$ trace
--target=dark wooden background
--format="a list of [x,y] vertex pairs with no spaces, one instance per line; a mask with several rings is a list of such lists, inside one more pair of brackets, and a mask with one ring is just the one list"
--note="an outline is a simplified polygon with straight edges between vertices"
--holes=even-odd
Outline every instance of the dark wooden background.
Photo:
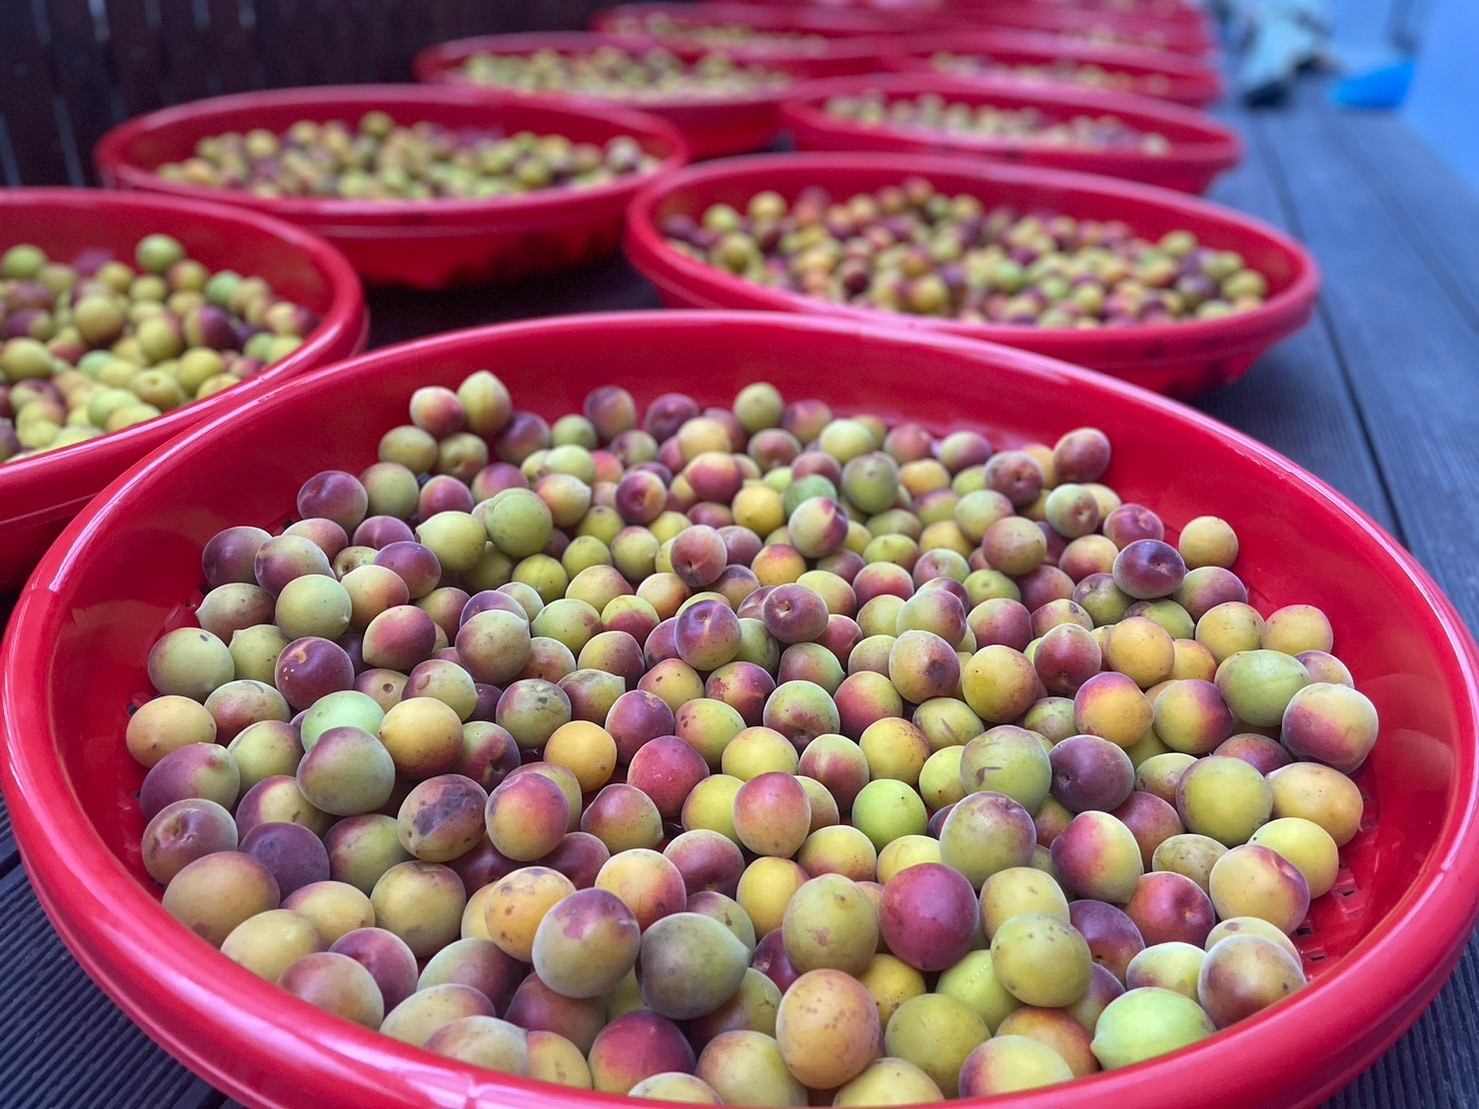
[[0,0],[0,185],[94,184],[89,152],[107,129],[133,115],[204,97],[265,88],[320,84],[409,81],[411,56],[428,45],[467,35],[584,27],[593,13],[612,0]]

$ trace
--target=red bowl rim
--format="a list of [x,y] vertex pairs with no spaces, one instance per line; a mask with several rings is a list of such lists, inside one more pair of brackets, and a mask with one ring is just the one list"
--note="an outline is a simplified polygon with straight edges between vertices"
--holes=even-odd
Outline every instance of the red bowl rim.
[[[744,62],[757,63],[786,59],[820,62],[878,61],[901,49],[900,43],[915,35],[891,29],[888,23],[875,15],[867,17],[871,26],[842,31],[816,29],[817,14],[814,10],[808,27],[801,9],[735,4],[644,3],[620,5],[597,12],[587,25],[592,30],[633,46],[662,45],[691,52],[702,47],[680,37],[661,36],[645,30],[621,30],[612,24],[622,16],[662,12],[683,17],[685,21],[696,25],[739,22],[761,29],[815,33],[826,41],[803,48],[777,41],[735,42],[713,48]],[[724,14],[712,16],[713,9],[724,9]],[[733,15],[737,10],[743,14],[739,19]]]
[[[1050,34],[1084,32],[1096,26],[1132,33],[1149,34],[1159,32],[1165,36],[1167,45],[1163,47],[1145,47],[1130,43],[1108,44],[1133,49],[1148,49],[1205,58],[1218,52],[1218,41],[1204,22],[1185,23],[1133,11],[1073,7],[1056,4],[1022,4],[1003,9],[992,7],[957,7],[945,6],[918,9],[918,14],[955,28],[997,29],[1022,33]],[[996,18],[1009,19],[1013,16],[1029,19],[1043,17],[1040,23],[993,22]]]
[[[392,1100],[391,1080],[414,1081],[451,1099],[446,1104],[543,1105],[632,1104],[615,1096],[566,1091],[436,1057],[284,998],[280,990],[198,944],[169,944],[155,967],[142,967],[139,953],[161,953],[161,930],[179,928],[110,852],[80,808],[59,763],[36,738],[37,707],[48,703],[46,642],[50,630],[66,617],[65,584],[91,550],[104,542],[112,518],[129,510],[118,499],[132,485],[167,480],[159,475],[208,449],[228,416],[200,425],[125,473],[71,523],[20,597],[0,652],[0,734],[7,757],[0,760],[0,778],[25,863],[47,915],[80,963],[138,1024],[212,1081],[250,1100],[251,1088],[219,1066],[220,1052],[201,1033],[237,1035],[249,1030],[264,1055],[278,1048],[290,1060],[304,1041],[329,1049],[319,1061],[324,1078]],[[590,328],[618,341],[623,332],[739,324],[773,330],[779,338],[802,331],[829,332],[840,341],[886,343],[920,350],[935,349],[1038,378],[1046,385],[1095,390],[1167,418],[1197,424],[1261,466],[1274,481],[1326,502],[1401,571],[1428,607],[1421,616],[1436,639],[1444,640],[1458,713],[1479,731],[1479,650],[1453,606],[1412,556],[1346,497],[1271,449],[1205,415],[1130,385],[1023,352],[938,336],[925,338],[848,322],[731,312],[692,313],[632,312],[534,320],[442,335],[376,351],[309,375],[299,383],[309,390],[326,387],[331,378],[414,360],[433,362],[442,351],[507,335]],[[1450,799],[1431,856],[1413,876],[1413,884],[1357,944],[1289,1006],[1274,1007],[1238,1024],[1232,1035],[1274,1057],[1293,1043],[1312,1043],[1304,1018],[1310,998],[1321,997],[1341,1027],[1318,1029],[1322,1038],[1390,1027],[1390,1044],[1417,1014],[1410,1003],[1417,992],[1429,1001],[1461,950],[1479,910],[1479,890],[1460,878],[1479,868],[1479,779],[1472,751],[1450,781]],[[961,1102],[973,1108],[999,1104],[1044,1109],[1069,1103],[1086,1104],[1133,1089],[1154,1070],[1158,1083],[1184,1091],[1236,1080],[1243,1061],[1224,1052],[1220,1035],[1168,1056],[1016,1097]],[[160,1026],[150,1004],[184,1006],[194,1021],[194,1040]],[[253,401],[258,406],[291,404],[294,395],[282,386]],[[1394,943],[1413,972],[1399,978],[1389,973]],[[371,1058],[386,1071],[378,1087],[359,1069]],[[1335,1088],[1370,1058],[1344,1064]]]
[[[928,56],[941,52],[967,56],[997,52],[1044,60],[1065,60],[1081,64],[1092,64],[1140,78],[1163,76],[1168,79],[1166,92],[1156,94],[1156,99],[1196,100],[1208,104],[1220,98],[1225,90],[1221,75],[1198,59],[1165,51],[1145,50],[1128,47],[1065,42],[1051,35],[1005,30],[989,30],[977,32],[938,32],[909,36],[907,43],[884,60],[887,67],[895,71],[933,70]],[[964,82],[980,79],[968,71],[948,74]]]
[[[1107,159],[1145,168],[1194,165],[1228,169],[1240,162],[1244,148],[1240,134],[1206,113],[1140,95],[1092,90],[1069,85],[1031,84],[1009,79],[976,78],[967,85],[949,76],[919,72],[837,78],[798,85],[781,105],[782,119],[790,126],[801,124],[842,135],[893,137],[954,147],[967,154],[1051,155],[1082,160],[1086,167]],[[1203,140],[1171,140],[1171,149],[1164,155],[1149,155],[1137,149],[1105,149],[1047,146],[1010,139],[887,124],[865,127],[830,115],[824,111],[824,100],[836,95],[857,95],[873,91],[905,96],[935,93],[976,105],[1004,103],[1014,107],[1045,103],[1100,114],[1111,114],[1140,129],[1168,124],[1201,132]]]
[[993,50],[1025,54],[1032,54],[1100,64],[1108,67],[1123,66],[1160,72],[1170,76],[1209,81],[1221,85],[1222,76],[1202,59],[1160,50],[1136,48],[1132,46],[1065,41],[1054,34],[993,28],[969,32],[938,32],[911,36],[910,53],[933,52],[939,50],[962,54],[983,53]]
[[[1196,0],[1176,0],[1158,6],[1168,10],[1157,11],[1147,10],[1138,0],[1128,9],[1113,8],[1101,2],[1085,3],[1081,0],[1027,0],[1033,7],[1043,7],[1056,10],[1077,9],[1104,15],[1125,15],[1154,20],[1173,26],[1188,24],[1206,27],[1209,16],[1204,4]],[[969,10],[974,7],[991,6],[1001,0],[986,0],[985,4],[973,3],[953,5],[947,1],[942,7],[946,10],[954,6],[961,10]]]
[[[1212,348],[1224,356],[1259,349],[1301,326],[1318,293],[1321,278],[1315,260],[1301,245],[1275,228],[1235,211],[1179,192],[1103,176],[1035,167],[970,162],[960,158],[894,153],[806,153],[723,159],[689,167],[638,192],[628,212],[626,249],[636,268],[651,280],[685,282],[684,291],[721,295],[774,310],[844,317],[937,334],[944,333],[1019,346],[1052,345],[1052,356],[1101,367],[1138,366],[1143,361],[1129,349],[1151,345]],[[668,247],[654,220],[657,207],[672,194],[736,180],[754,181],[757,192],[778,174],[788,179],[835,171],[872,174],[880,171],[942,180],[952,178],[1093,191],[1127,201],[1152,204],[1209,218],[1276,246],[1293,260],[1294,273],[1291,283],[1253,311],[1220,319],[1086,331],[963,322],[883,313],[829,302],[748,282]]]
[[[591,92],[561,92],[550,90],[532,94],[463,80],[454,67],[479,55],[527,55],[540,50],[552,50],[563,55],[587,54],[603,46],[631,50],[633,38],[598,32],[573,31],[487,35],[457,39],[428,47],[413,57],[412,70],[418,83],[523,98],[540,98],[571,104],[630,107],[649,112],[689,108],[739,108],[778,105],[810,76],[803,59],[778,59],[782,65],[789,62],[796,71],[776,70],[790,76],[790,82],[772,89],[744,91],[732,94],[690,95],[678,94],[657,98],[634,99],[602,96]],[[655,43],[686,62],[722,51],[690,49]],[[739,64],[758,67],[763,63],[735,57]]]
[[[359,276],[341,252],[316,233],[266,214],[196,198],[185,199],[99,190],[55,187],[0,189],[0,214],[13,207],[36,206],[58,210],[126,208],[154,212],[163,227],[177,228],[181,238],[188,241],[190,221],[202,219],[231,223],[280,240],[285,249],[300,251],[324,275],[330,298],[319,325],[296,351],[251,378],[205,400],[183,406],[154,419],[95,439],[0,465],[0,506],[15,506],[28,486],[37,492],[61,461],[117,473],[120,467],[188,427],[243,403],[243,386],[255,386],[247,395],[297,376],[305,365],[314,365],[347,341],[351,350],[361,350],[369,329]],[[87,498],[55,504],[33,504],[21,515],[3,515],[4,526],[12,527],[68,514]]]
[[[484,224],[544,219],[564,210],[624,196],[689,162],[689,143],[675,127],[654,115],[632,109],[602,106],[600,111],[582,110],[559,98],[472,93],[461,87],[419,84],[383,84],[310,87],[249,92],[197,100],[135,117],[106,132],[93,150],[93,160],[105,182],[118,186],[181,197],[212,199],[291,220],[350,223],[362,226]],[[654,170],[579,189],[559,187],[511,196],[476,200],[384,201],[260,197],[241,189],[215,189],[165,180],[129,159],[129,147],[146,134],[194,125],[198,121],[287,106],[300,107],[306,116],[331,117],[334,113],[398,107],[453,107],[486,112],[491,125],[505,112],[532,110],[568,120],[597,120],[611,124],[612,136],[626,133],[637,139],[648,153],[665,153]]]
[[702,4],[662,2],[624,3],[601,10],[592,18],[592,27],[604,31],[623,19],[658,14],[675,17],[679,25],[707,26],[720,25],[745,25],[761,31],[797,32],[831,38],[869,37],[893,32],[894,26],[888,14],[863,9],[814,7],[801,3],[767,5],[721,0]]

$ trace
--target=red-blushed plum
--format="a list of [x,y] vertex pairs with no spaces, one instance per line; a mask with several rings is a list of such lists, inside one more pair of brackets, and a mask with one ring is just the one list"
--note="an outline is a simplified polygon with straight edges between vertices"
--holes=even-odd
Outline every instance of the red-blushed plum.
[[1200,970],[1197,985],[1199,1002],[1217,1027],[1225,1028],[1301,990],[1305,984],[1305,976],[1299,962],[1274,942],[1255,935],[1240,935],[1222,939],[1210,948]]
[[1143,875],[1124,910],[1140,929],[1148,945],[1172,942],[1182,942],[1201,945],[1217,920],[1208,894],[1189,877],[1171,872],[1154,872]]
[[372,1030],[378,1030],[384,1018],[384,999],[376,981],[368,970],[359,962],[342,953],[316,952],[304,955],[289,966],[278,980],[278,984],[287,992],[323,1010]]
[[414,787],[401,805],[398,816],[399,832],[402,844],[410,854],[423,861],[441,863],[449,862],[466,853],[482,838],[486,829],[485,811],[489,795],[476,781],[458,774],[445,774],[425,780]]
[[1289,936],[1303,922],[1308,911],[1310,899],[1309,885],[1303,875],[1292,863],[1268,848],[1251,844],[1245,844],[1231,849],[1213,865],[1209,878],[1209,895],[1220,919],[1239,916],[1252,916],[1268,921]]
[[589,833],[578,831],[566,834],[551,852],[540,860],[540,864],[555,870],[567,877],[577,889],[585,889],[593,886],[600,869],[612,855],[603,842]]
[[1257,733],[1239,733],[1230,737],[1217,747],[1212,753],[1216,755],[1241,759],[1248,763],[1265,776],[1293,761],[1288,749],[1278,741]]
[[959,1092],[962,1097],[974,1098],[1020,1092],[1070,1081],[1075,1076],[1068,1063],[1053,1049],[1040,1041],[1026,1036],[999,1036],[984,1042],[967,1057],[962,1066],[959,1079]]
[[164,807],[150,819],[143,836],[141,851],[144,866],[155,881],[165,886],[187,865],[217,852],[234,852],[238,845],[238,830],[230,812],[220,804],[203,798],[183,798]]
[[737,711],[747,725],[753,726],[761,723],[765,703],[776,687],[776,680],[766,669],[752,662],[741,660],[722,665],[709,674],[704,684],[704,697],[724,702]]
[[581,816],[581,830],[597,836],[613,855],[627,850],[656,848],[662,839],[662,819],[652,799],[639,789],[622,782],[605,786],[591,801]]
[[635,915],[613,892],[589,887],[570,894],[548,910],[537,929],[531,951],[535,973],[554,991],[570,998],[597,998],[609,993],[636,964],[642,934]]
[[1145,947],[1145,941],[1136,923],[1120,908],[1098,900],[1080,899],[1069,904],[1069,921],[1084,938],[1096,963],[1106,967],[1123,983],[1129,962]]
[[902,871],[885,885],[879,916],[881,934],[890,951],[910,965],[924,971],[940,971],[955,963],[969,951],[975,936],[977,920],[977,899],[969,881],[958,872],[938,863],[922,863]]
[[540,1032],[552,1032],[566,1039],[584,1056],[589,1052],[596,1037],[605,1024],[603,1007],[600,999],[577,999],[564,997],[549,988],[535,973],[530,973],[518,987],[505,1014],[506,1019],[533,1034]]
[[673,862],[657,852],[646,849],[633,849],[612,856],[597,875],[596,887],[612,892],[622,899],[633,912],[644,930],[663,917],[683,910],[688,894],[682,874]]
[[257,825],[241,838],[239,850],[261,862],[272,874],[277,883],[281,897],[285,899],[303,886],[330,879],[328,852],[319,836],[301,825],[288,822],[270,822]]
[[1004,1037],[1024,1037],[1035,1040],[1049,1047],[1064,1060],[1075,1078],[1084,1077],[1099,1070],[1100,1066],[1091,1049],[1092,1032],[1079,1023],[1067,1010],[1060,1009],[1025,1006],[1012,1012],[1002,1021],[995,1034]]
[[536,861],[554,850],[569,826],[570,806],[565,793],[556,783],[541,775],[530,773],[507,778],[488,795],[485,814],[487,832],[495,848],[506,857],[520,861]]
[[163,897],[164,908],[175,919],[214,946],[219,947],[238,925],[257,914],[276,908],[280,902],[278,886],[270,870],[256,858],[239,851],[217,851],[189,862],[170,878]]
[[1125,992],[1126,986],[1102,965],[1095,964],[1088,990],[1083,997],[1065,1010],[1092,1035],[1099,1017],[1110,1002]]
[[1376,743],[1379,733],[1379,719],[1374,705],[1364,694],[1343,684],[1317,683],[1306,686],[1293,695],[1283,712],[1280,735],[1283,744],[1296,758],[1319,762],[1351,775],[1358,770]]
[[1151,870],[1154,853],[1161,843],[1174,836],[1184,833],[1185,829],[1174,806],[1153,793],[1134,791],[1121,804],[1110,812],[1131,830],[1140,848],[1144,868],[1147,873]]
[[1049,755],[1052,772],[1052,797],[1075,814],[1091,810],[1112,811],[1124,804],[1134,790],[1134,767],[1124,749],[1109,741],[1092,735],[1078,735],[1067,738],[1055,745]]
[[505,1010],[516,988],[525,976],[526,968],[501,950],[489,940],[473,937],[466,937],[449,944],[427,961],[417,983],[418,990],[445,984],[460,984],[476,989],[492,1003],[497,1011]]
[[632,756],[627,772],[627,784],[645,793],[653,802],[661,818],[670,823],[680,819],[683,804],[697,783],[709,775],[709,769],[701,754],[685,741],[674,735],[654,737],[647,742]]
[[809,800],[804,789],[793,775],[782,772],[768,772],[744,783],[737,792],[734,805],[734,826],[741,843],[756,854],[788,858],[794,856],[810,832],[811,816]]
[[1122,904],[1130,897],[1143,872],[1139,846],[1133,834],[1123,823],[1106,812],[1091,810],[1077,815],[1053,842],[1051,849],[1052,862],[1066,890],[1075,896]]

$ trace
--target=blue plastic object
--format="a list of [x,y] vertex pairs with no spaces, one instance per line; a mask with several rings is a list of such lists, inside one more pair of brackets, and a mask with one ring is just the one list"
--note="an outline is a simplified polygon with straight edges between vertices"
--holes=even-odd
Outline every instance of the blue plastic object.
[[1377,69],[1368,73],[1346,79],[1335,86],[1331,95],[1333,103],[1352,108],[1376,110],[1397,108],[1403,103],[1411,83],[1415,68],[1411,60]]

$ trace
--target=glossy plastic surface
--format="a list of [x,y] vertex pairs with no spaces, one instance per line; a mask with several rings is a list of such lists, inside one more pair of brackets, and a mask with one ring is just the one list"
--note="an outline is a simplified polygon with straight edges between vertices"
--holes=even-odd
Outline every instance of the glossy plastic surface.
[[[779,104],[794,92],[791,84],[761,90],[710,97],[676,96],[657,98],[605,98],[583,93],[541,94],[589,110],[603,110],[613,106],[636,108],[667,121],[682,132],[695,159],[746,153],[769,148],[779,131]],[[499,98],[509,95],[506,91],[479,86],[463,79],[456,71],[473,56],[497,54],[527,55],[545,49],[568,55],[585,55],[603,45],[632,46],[630,39],[594,33],[546,33],[484,36],[443,43],[420,52],[412,62],[415,79],[427,84],[453,86],[475,92],[488,92]],[[764,63],[768,68],[791,75],[793,83],[821,75],[826,70],[803,57],[777,57]],[[681,57],[694,60],[706,51],[674,50]]]
[[368,325],[360,283],[344,257],[320,238],[281,221],[219,205],[78,189],[0,189],[0,253],[17,243],[34,243],[58,260],[69,262],[98,249],[131,261],[138,240],[161,230],[179,239],[193,257],[213,269],[229,268],[266,279],[274,290],[319,314],[323,321],[294,354],[229,390],[114,434],[0,466],[0,590],[18,586],[65,525],[98,491],[134,462],[191,425],[234,409],[251,397],[303,372],[356,353],[364,347]]
[[[670,304],[680,307],[754,309],[844,316],[914,330],[950,333],[1030,350],[1121,377],[1159,392],[1187,397],[1227,384],[1245,373],[1266,348],[1302,327],[1311,316],[1320,279],[1315,262],[1302,247],[1276,230],[1232,210],[1174,192],[1098,176],[917,155],[872,153],[759,156],[727,160],[689,169],[636,197],[629,218],[626,246],[629,257]],[[842,197],[898,183],[911,174],[926,177],[942,192],[975,194],[989,207],[999,204],[1084,218],[1124,220],[1136,233],[1155,239],[1172,230],[1187,229],[1212,248],[1237,251],[1269,280],[1270,295],[1263,307],[1234,317],[1088,331],[980,324],[856,308],[754,284],[678,252],[659,234],[659,220],[678,213],[696,217],[714,202],[744,205],[757,192],[771,188],[789,199],[814,184]]]
[[[935,36],[910,38],[907,51],[896,52],[884,60],[885,67],[894,71],[941,73],[930,58],[936,52],[991,59],[1005,66],[1038,66],[1066,60],[1081,66],[1097,66],[1109,73],[1124,74],[1130,79],[1127,88],[1113,89],[1199,109],[1219,101],[1225,88],[1219,72],[1187,57],[1159,51],[1066,42],[1049,35],[1007,31],[942,32]],[[966,83],[982,77],[996,79],[1004,75],[950,70],[949,74]],[[1024,78],[1037,85],[1048,79]]]
[[591,30],[611,34],[635,44],[662,43],[671,47],[693,49],[713,46],[680,34],[655,35],[644,25],[653,15],[661,15],[677,27],[746,26],[761,32],[800,32],[809,38],[790,42],[775,36],[748,41],[736,40],[723,44],[724,51],[738,59],[765,64],[780,58],[805,58],[819,78],[876,72],[887,56],[899,50],[905,36],[895,33],[895,28],[866,12],[816,10],[803,6],[784,9],[762,5],[738,4],[643,3],[621,5],[598,12],[590,21]]
[[[193,102],[137,117],[108,132],[94,150],[94,160],[105,184],[145,191],[214,200],[278,216],[313,230],[340,247],[367,283],[432,288],[510,281],[571,268],[614,252],[618,244],[624,208],[638,188],[687,162],[687,144],[671,125],[644,113],[607,107],[591,112],[525,97],[496,97],[457,89],[407,85],[367,85],[254,92]],[[484,200],[374,201],[258,197],[243,190],[219,190],[161,180],[153,171],[160,164],[189,156],[200,138],[259,127],[281,132],[298,120],[353,122],[370,109],[383,110],[401,125],[425,121],[453,128],[564,135],[574,141],[600,143],[627,134],[663,161],[653,174],[634,175],[585,189],[556,188]]]
[[50,919],[84,967],[148,1034],[214,1084],[252,1106],[467,1106],[587,1109],[629,1102],[475,1070],[379,1036],[311,1008],[237,967],[168,918],[139,864],[140,815],[133,795],[143,776],[122,745],[127,702],[146,690],[145,653],[162,628],[186,622],[203,543],[221,526],[282,524],[302,481],[326,466],[357,472],[375,459],[379,432],[403,420],[411,390],[495,366],[516,400],[548,417],[578,409],[589,388],[621,382],[644,404],[666,390],[687,390],[702,403],[727,403],[744,383],[769,379],[791,397],[822,396],[838,410],[920,420],[937,432],[981,426],[1000,444],[1048,440],[1084,423],[1103,427],[1115,446],[1107,479],[1126,499],[1154,505],[1174,532],[1192,516],[1211,511],[1236,523],[1242,550],[1238,566],[1260,610],[1307,601],[1331,614],[1338,651],[1380,710],[1384,735],[1358,780],[1368,798],[1368,825],[1344,851],[1338,885],[1297,937],[1316,981],[1296,997],[1176,1056],[1035,1093],[962,1105],[1049,1109],[1119,1105],[1155,1109],[1312,1105],[1356,1074],[1410,1025],[1451,971],[1479,911],[1476,744],[1479,721],[1479,656],[1460,619],[1413,559],[1349,502],[1281,456],[1193,411],[1140,390],[1020,352],[945,338],[923,338],[842,321],[730,314],[650,313],[534,321],[435,338],[376,352],[258,399],[235,415],[195,430],[130,472],[75,521],[21,597],[2,652],[0,776],[26,866]]
[[[591,20],[593,29],[624,34],[645,34],[649,20],[658,18],[679,29],[721,26],[745,26],[760,32],[795,32],[826,38],[841,38],[872,35],[880,30],[893,30],[893,17],[866,10],[823,8],[803,4],[775,5],[723,2],[697,4],[656,2],[617,5],[597,13]],[[764,44],[781,52],[793,48],[780,40]],[[805,44],[798,44],[794,49],[807,51]]]
[[[809,11],[834,12],[842,11],[894,15],[913,13],[967,13],[987,15],[1027,13],[1047,16],[1084,14],[1111,19],[1150,20],[1161,26],[1181,31],[1197,30],[1210,35],[1207,11],[1194,0],[800,0],[746,0],[752,6],[799,8]],[[734,0],[704,0],[704,4],[730,5]]]
[[1052,34],[1066,34],[1138,48],[1157,49],[1199,57],[1217,53],[1217,42],[1206,21],[1168,20],[1162,17],[1112,10],[1069,7],[1051,4],[997,3],[991,5],[955,7],[948,5],[936,13],[941,22],[964,27],[995,27]]
[[[1061,86],[1027,85],[1016,81],[974,82],[968,87],[951,78],[922,74],[851,78],[809,85],[783,104],[782,121],[801,151],[883,151],[956,155],[986,160],[1107,175],[1192,193],[1206,192],[1218,174],[1235,167],[1241,159],[1244,145],[1236,132],[1207,115],[1145,98]],[[1017,110],[1031,107],[1047,120],[1063,120],[1082,115],[1114,115],[1137,131],[1158,133],[1171,142],[1166,154],[1152,155],[1133,148],[1101,149],[1065,147],[889,123],[866,125],[829,114],[824,107],[831,96],[854,96],[874,90],[884,92],[890,101],[934,93],[952,102]]]
[[[922,27],[997,28],[1090,37],[1122,44],[1195,55],[1209,55],[1217,52],[1217,40],[1206,19],[1185,19],[1114,7],[1069,6],[1053,3],[1034,3],[1021,0],[985,0],[981,2],[943,2],[939,0],[809,0],[801,8],[812,13],[842,14],[854,19],[869,15],[893,29],[915,29]],[[749,4],[796,11],[794,0],[749,0]],[[723,0],[708,0],[704,7],[727,6]]]
[[987,10],[1018,7],[1029,9],[1067,12],[1076,10],[1109,15],[1153,19],[1166,26],[1207,28],[1208,17],[1205,5],[1195,0],[942,0],[941,7],[947,10]]

